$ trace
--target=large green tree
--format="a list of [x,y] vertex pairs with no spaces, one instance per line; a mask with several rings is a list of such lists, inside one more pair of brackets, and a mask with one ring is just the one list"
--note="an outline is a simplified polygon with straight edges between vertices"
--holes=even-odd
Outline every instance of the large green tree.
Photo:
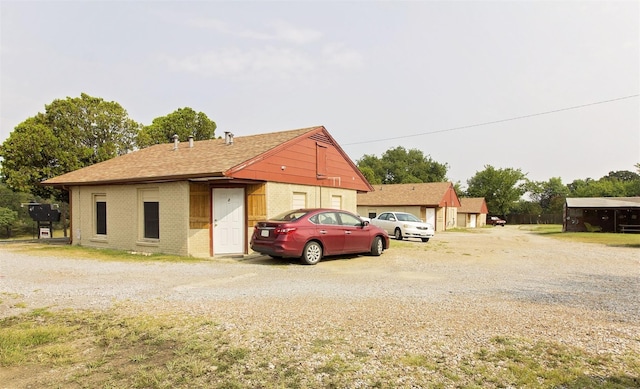
[[137,142],[138,146],[142,148],[152,145],[166,143],[172,141],[174,135],[178,135],[179,140],[184,141],[188,140],[188,136],[193,136],[195,140],[204,140],[213,138],[217,127],[216,123],[208,118],[207,115],[201,112],[196,112],[188,106],[177,110],[165,116],[160,117],[153,119],[152,124],[142,128],[138,135]]
[[466,193],[467,197],[484,197],[490,213],[504,216],[508,214],[510,210],[514,208],[521,197],[525,192],[524,181],[527,176],[518,169],[509,168],[501,169],[497,169],[490,165],[485,165],[485,169],[476,173],[473,177],[467,180],[468,187]]
[[429,156],[424,156],[423,152],[417,149],[412,149],[408,150],[400,146],[387,150],[380,159],[373,155],[365,155],[356,162],[358,167],[372,184],[390,184],[413,183],[442,182],[447,180],[446,176],[448,165],[439,163],[435,161]]
[[562,213],[566,197],[569,195],[569,190],[567,186],[563,184],[560,177],[554,177],[545,182],[538,182],[530,181],[526,182],[524,186],[532,201],[538,203],[541,209],[541,212],[548,213]]
[[575,181],[567,185],[570,192],[569,197],[625,197],[640,196],[640,175],[629,171],[611,171],[608,175],[596,180],[590,178],[573,180]]
[[0,156],[3,160],[0,172],[4,182],[13,190],[27,192],[46,198],[53,196],[62,201],[66,201],[65,192],[58,191],[39,185],[41,181],[59,175],[121,155],[133,150],[139,125],[128,117],[127,113],[117,102],[109,102],[83,93],[77,98],[58,99],[45,106],[45,111],[20,123],[0,147]]
[[11,228],[18,219],[18,213],[15,211],[4,207],[0,207],[0,228],[4,229],[6,237],[11,237]]

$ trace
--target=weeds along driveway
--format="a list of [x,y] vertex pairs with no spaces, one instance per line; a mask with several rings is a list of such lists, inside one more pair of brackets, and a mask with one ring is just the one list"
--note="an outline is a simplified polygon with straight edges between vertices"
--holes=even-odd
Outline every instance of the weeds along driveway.
[[0,318],[44,307],[51,309],[103,309],[115,307],[132,312],[181,311],[215,316],[216,320],[238,329],[259,330],[267,328],[319,330],[328,326],[352,329],[377,328],[381,331],[420,334],[474,343],[499,334],[553,339],[593,350],[640,349],[640,249],[565,242],[537,235],[514,226],[481,229],[474,232],[441,232],[427,244],[417,241],[392,241],[391,247],[380,257],[356,256],[325,259],[316,266],[304,266],[293,260],[276,260],[263,256],[249,256],[241,260],[226,258],[184,263],[102,261],[51,256],[37,257],[9,247],[0,247]]

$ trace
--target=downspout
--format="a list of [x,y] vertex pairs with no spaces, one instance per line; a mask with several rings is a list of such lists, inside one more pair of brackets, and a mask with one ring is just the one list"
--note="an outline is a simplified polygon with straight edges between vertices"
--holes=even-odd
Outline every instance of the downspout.
[[[63,189],[68,191],[69,193],[69,199],[67,212],[69,217],[69,242],[71,246],[73,243],[73,232],[72,203],[72,192],[67,188],[63,185]],[[63,224],[65,225],[64,232],[65,237],[67,237],[66,222],[66,220],[63,220]]]
[[446,231],[447,229],[447,223],[448,209],[447,204],[448,204],[446,200],[445,201],[445,207],[444,222],[443,231]]

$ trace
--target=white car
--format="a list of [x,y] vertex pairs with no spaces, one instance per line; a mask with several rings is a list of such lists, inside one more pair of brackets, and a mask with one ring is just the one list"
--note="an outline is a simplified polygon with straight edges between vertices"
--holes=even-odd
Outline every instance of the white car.
[[424,242],[428,242],[435,234],[434,227],[430,224],[424,222],[414,215],[406,212],[384,212],[371,219],[370,223],[386,230],[389,235],[393,235],[397,240],[401,240],[404,238],[419,238]]

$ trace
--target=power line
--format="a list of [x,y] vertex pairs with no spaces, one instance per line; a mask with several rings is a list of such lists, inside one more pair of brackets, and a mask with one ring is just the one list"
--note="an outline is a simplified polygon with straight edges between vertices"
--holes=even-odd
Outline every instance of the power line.
[[388,138],[356,142],[343,144],[344,146],[369,143],[392,140],[414,137],[433,134],[453,131],[488,125],[523,119],[528,118],[545,115],[571,110],[578,109],[590,106],[614,102],[627,99],[638,97],[640,94],[636,94],[618,98],[585,104],[549,111],[520,116],[511,118],[487,122],[451,128],[416,134],[392,137]]

